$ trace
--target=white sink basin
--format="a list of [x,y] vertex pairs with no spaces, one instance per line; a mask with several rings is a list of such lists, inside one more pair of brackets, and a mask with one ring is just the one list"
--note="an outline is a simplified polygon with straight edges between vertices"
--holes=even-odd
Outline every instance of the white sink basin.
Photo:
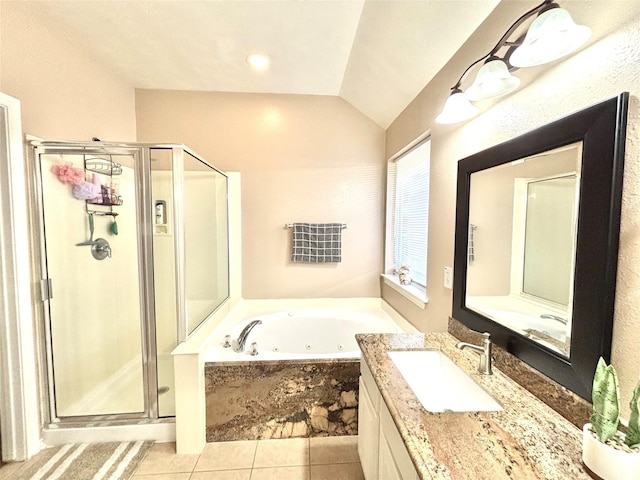
[[479,411],[498,411],[504,408],[471,378],[445,355],[438,351],[423,350],[425,351],[392,351],[387,353],[426,410],[434,412],[454,411],[458,412]]

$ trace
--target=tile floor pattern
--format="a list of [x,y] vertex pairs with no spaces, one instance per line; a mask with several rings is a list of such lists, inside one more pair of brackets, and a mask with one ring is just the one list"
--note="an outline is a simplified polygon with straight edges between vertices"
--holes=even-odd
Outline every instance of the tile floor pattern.
[[[201,454],[175,454],[175,443],[158,443],[151,448],[136,470],[131,480],[364,480],[357,451],[357,436],[227,442],[207,443]],[[11,480],[10,465],[0,469],[0,480]]]

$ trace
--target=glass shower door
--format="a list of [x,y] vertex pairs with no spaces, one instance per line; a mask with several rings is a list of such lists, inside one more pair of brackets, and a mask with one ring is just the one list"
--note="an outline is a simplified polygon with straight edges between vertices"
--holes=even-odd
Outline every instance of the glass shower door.
[[[46,268],[48,283],[47,343],[52,401],[52,418],[123,414],[142,415],[147,411],[145,388],[143,326],[137,209],[136,169],[138,149],[122,150],[119,154],[106,155],[81,152],[39,153]],[[92,161],[105,167],[86,168]]]

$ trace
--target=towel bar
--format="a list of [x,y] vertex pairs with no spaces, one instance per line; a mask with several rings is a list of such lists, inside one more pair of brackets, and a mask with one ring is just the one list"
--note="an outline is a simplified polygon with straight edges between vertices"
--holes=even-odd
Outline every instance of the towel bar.
[[[290,223],[284,225],[285,228],[293,228],[294,224]],[[341,224],[341,226],[344,230],[345,229],[347,228],[347,224]]]

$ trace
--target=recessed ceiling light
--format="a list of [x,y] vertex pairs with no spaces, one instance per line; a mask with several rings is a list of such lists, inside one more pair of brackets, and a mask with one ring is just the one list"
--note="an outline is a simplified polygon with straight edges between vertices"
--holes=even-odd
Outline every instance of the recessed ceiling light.
[[260,53],[252,53],[247,56],[246,59],[247,64],[251,66],[254,70],[264,70],[268,67],[270,62],[269,58],[265,55]]

